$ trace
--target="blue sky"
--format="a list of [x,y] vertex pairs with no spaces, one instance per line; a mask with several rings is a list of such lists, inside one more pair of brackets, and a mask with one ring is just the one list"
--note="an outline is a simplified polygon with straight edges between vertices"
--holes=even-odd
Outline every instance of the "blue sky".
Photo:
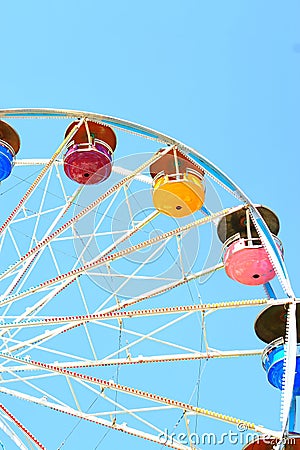
[[[299,1],[234,1],[170,0],[143,2],[132,0],[72,2],[68,0],[47,2],[28,1],[20,2],[15,0],[1,5],[1,87],[0,108],[29,107],[42,107],[72,109],[96,112],[131,120],[161,131],[195,148],[216,164],[238,183],[254,202],[267,205],[278,214],[281,224],[280,236],[285,250],[285,259],[296,295],[299,291],[298,260],[298,233],[300,217],[298,206],[299,178],[299,148],[300,60]],[[279,394],[260,379],[256,390],[254,380],[250,391],[257,395],[257,403],[265,415],[272,414],[272,426],[279,428]],[[207,407],[248,418],[244,400],[234,401],[216,390],[211,396],[211,407],[205,392],[203,400]],[[250,364],[261,364],[258,359],[241,360],[243,374]],[[260,403],[274,402],[275,412],[262,407]],[[248,344],[258,348],[260,344],[252,334]],[[258,414],[260,423],[268,424],[268,420]],[[143,448],[139,442],[134,441],[131,448]],[[255,421],[255,412],[251,410],[248,417]],[[239,295],[232,287],[232,299]],[[100,448],[110,448],[106,440]],[[264,377],[259,366],[257,376]],[[146,442],[145,448],[156,448]],[[230,323],[235,313],[226,318]],[[224,299],[222,289],[218,300]],[[223,321],[214,325],[217,329]],[[217,361],[212,370],[217,370]],[[247,385],[253,382],[247,378]]]

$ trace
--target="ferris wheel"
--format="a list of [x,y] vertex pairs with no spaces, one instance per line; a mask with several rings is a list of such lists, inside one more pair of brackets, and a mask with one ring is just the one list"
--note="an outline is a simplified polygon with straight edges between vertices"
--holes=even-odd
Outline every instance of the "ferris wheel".
[[[296,314],[296,300],[285,265],[283,245],[279,239],[279,218],[267,206],[254,204],[232,180],[199,152],[173,138],[141,125],[113,117],[81,111],[45,109],[0,109],[0,190],[1,210],[0,233],[0,347],[0,430],[19,448],[63,449],[73,448],[97,449],[109,438],[111,449],[123,442],[130,448],[172,448],[180,450],[204,448],[203,438],[207,421],[227,427],[246,427],[251,434],[249,442],[241,441],[240,448],[258,450],[300,448],[300,440],[295,432],[296,398],[299,392]],[[231,368],[222,369],[222,363],[254,356],[262,361],[269,383],[282,391],[281,428],[275,430],[238,414],[230,403],[225,411],[217,409],[210,381],[220,386]],[[250,332],[245,312],[262,306],[253,328],[262,345],[260,349],[242,348],[243,340]],[[247,321],[239,328],[234,326],[238,314]],[[223,396],[230,386],[222,386]],[[211,323],[217,312],[219,319]]]

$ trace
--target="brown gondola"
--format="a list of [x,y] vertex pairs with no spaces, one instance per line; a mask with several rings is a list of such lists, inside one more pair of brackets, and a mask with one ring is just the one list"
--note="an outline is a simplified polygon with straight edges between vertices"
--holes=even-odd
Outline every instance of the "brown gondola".
[[[275,438],[264,436],[254,438],[250,443],[243,447],[243,450],[273,450],[275,445],[279,442],[279,440]],[[283,450],[300,450],[300,436],[295,434],[291,434],[286,438],[286,442],[283,448]]]
[[[269,343],[281,337],[285,337],[286,332],[287,312],[287,305],[282,304],[280,305],[273,305],[266,308],[257,316],[254,327],[256,335],[260,339],[266,343]],[[300,307],[298,303],[296,306],[297,332],[297,342],[300,343],[300,331],[298,325],[300,318]]]

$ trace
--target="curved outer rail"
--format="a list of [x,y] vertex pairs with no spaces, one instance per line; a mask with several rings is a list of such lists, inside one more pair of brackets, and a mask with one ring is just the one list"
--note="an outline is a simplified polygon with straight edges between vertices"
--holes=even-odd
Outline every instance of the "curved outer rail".
[[[284,261],[266,224],[256,208],[247,195],[222,171],[215,165],[202,155],[192,148],[164,134],[147,127],[122,119],[100,114],[88,112],[71,110],[40,108],[17,108],[15,109],[6,109],[0,110],[0,118],[12,119],[23,118],[65,118],[80,119],[84,118],[93,121],[100,122],[143,137],[161,142],[168,145],[176,145],[192,160],[202,168],[209,175],[224,188],[248,206],[255,226],[268,253],[286,295],[295,301],[295,295],[292,288]],[[296,334],[290,330],[296,330],[296,319],[295,314],[291,313],[287,325],[288,332],[287,336],[286,355],[285,386],[283,393],[283,413],[282,422],[284,431],[287,425],[289,407],[292,401],[292,395],[294,379],[291,375],[296,357]]]
[[262,239],[263,243],[266,247],[281,282],[284,290],[288,297],[294,298],[295,296],[291,286],[285,264],[269,230],[266,224],[257,210],[247,195],[222,171],[215,165],[202,155],[192,148],[175,139],[155,130],[133,122],[105,115],[94,113],[81,111],[57,109],[39,108],[29,108],[27,109],[18,108],[14,109],[6,109],[0,110],[0,118],[12,119],[21,118],[69,118],[76,119],[85,118],[92,121],[102,122],[102,123],[119,128],[125,131],[169,145],[176,145],[195,162],[203,168],[207,173],[227,190],[237,197],[243,202],[249,206],[255,224]]

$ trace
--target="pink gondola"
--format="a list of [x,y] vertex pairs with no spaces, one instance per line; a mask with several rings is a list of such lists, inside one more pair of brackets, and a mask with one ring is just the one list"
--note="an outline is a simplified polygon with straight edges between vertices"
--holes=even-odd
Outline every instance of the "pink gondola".
[[[224,243],[224,249],[223,258],[226,274],[232,279],[242,284],[251,286],[265,284],[270,281],[275,277],[275,272],[267,251],[261,241],[250,218],[249,212],[246,207],[228,215],[221,220],[218,226],[218,233],[219,237]],[[275,241],[281,253],[283,253],[282,244],[276,236],[279,230],[279,222],[277,216],[269,209],[262,206],[257,206],[258,210],[269,227]]]
[[[108,126],[94,122],[86,121],[79,127],[72,140],[68,145],[67,151],[64,157],[64,170],[67,176],[74,181],[80,184],[96,184],[104,181],[110,176],[112,168],[112,159],[113,153],[116,147],[116,136],[113,130]],[[69,133],[77,122],[73,122],[67,129],[65,135]]]

